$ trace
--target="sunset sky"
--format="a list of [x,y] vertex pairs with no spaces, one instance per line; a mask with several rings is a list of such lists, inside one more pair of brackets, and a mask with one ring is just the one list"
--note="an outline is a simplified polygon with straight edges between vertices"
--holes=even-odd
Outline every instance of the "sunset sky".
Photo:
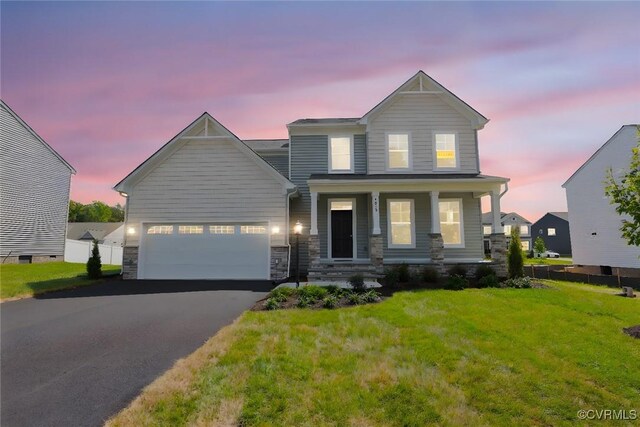
[[102,200],[111,203],[124,201],[111,187],[205,110],[242,138],[287,138],[286,123],[305,117],[359,117],[421,68],[492,121],[479,134],[482,173],[511,177],[510,190],[502,201],[503,210],[519,212],[534,222],[545,212],[566,210],[565,194],[560,184],[623,124],[640,123],[640,3],[170,3],[166,2],[122,3],[14,3],[1,1],[1,97],[78,171],[72,182],[72,199],[84,202]]

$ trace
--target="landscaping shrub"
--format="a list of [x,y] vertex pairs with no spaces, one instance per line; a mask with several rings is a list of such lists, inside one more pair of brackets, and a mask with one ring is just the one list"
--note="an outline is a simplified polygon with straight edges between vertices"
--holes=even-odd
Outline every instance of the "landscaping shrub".
[[349,277],[349,283],[354,291],[359,292],[363,292],[366,288],[363,275],[358,273],[353,275]]
[[361,301],[365,302],[366,303],[371,303],[380,301],[381,298],[379,293],[376,291],[372,289],[371,289],[360,295],[362,296],[361,297]]
[[275,310],[279,308],[280,306],[280,301],[279,301],[273,297],[266,299],[265,308],[268,310]]
[[325,287],[325,288],[330,296],[332,295],[338,297],[342,295],[343,291],[339,286],[333,285],[329,285]]
[[542,237],[540,236],[539,236],[535,239],[534,244],[534,253],[538,255],[539,256],[547,250],[546,247],[545,243]]
[[500,286],[499,281],[496,275],[495,274],[493,275],[488,275],[483,277],[478,280],[478,285],[480,288],[484,288],[491,287],[491,288],[498,287]]
[[304,298],[309,299],[311,303],[322,299],[328,295],[328,291],[326,288],[314,285],[301,286],[297,291],[299,298]]
[[405,263],[400,264],[402,265],[397,266],[398,278],[399,282],[406,283],[410,281],[410,275],[409,266]]
[[465,276],[455,275],[451,275],[447,280],[445,284],[445,289],[452,290],[461,290],[465,289],[468,285],[468,281]]
[[495,271],[490,265],[482,264],[477,267],[475,274],[475,278],[479,281],[483,278],[487,276],[497,276]]
[[93,239],[93,244],[91,256],[88,260],[86,264],[87,275],[91,279],[99,279],[102,275],[101,266],[102,268],[100,252],[99,254],[98,241]]
[[326,308],[330,309],[335,308],[338,302],[338,297],[334,294],[329,294],[323,299],[322,304],[323,302],[323,307]]
[[460,276],[464,278],[467,276],[467,268],[462,265],[453,265],[453,266],[449,268],[448,273],[449,276]]
[[398,269],[392,268],[390,269],[386,269],[385,272],[384,281],[385,285],[391,287],[395,287],[398,285],[399,281],[399,274],[397,270]]
[[284,287],[273,289],[270,294],[270,299],[273,299],[278,302],[283,302],[296,293],[296,290],[292,288]]
[[364,303],[363,297],[359,294],[354,292],[350,292],[346,294],[346,296],[348,303],[354,305],[358,305]]
[[421,273],[421,276],[422,280],[426,283],[437,283],[439,279],[440,274],[439,273],[435,268],[431,267],[424,267]]
[[521,243],[519,231],[518,227],[514,227],[511,233],[511,240],[509,245],[507,259],[508,257],[508,272],[509,278],[515,278],[524,276],[524,261],[521,247]]
[[299,308],[305,308],[313,304],[315,301],[314,299],[307,295],[299,295],[298,297],[298,301],[296,305]]
[[521,289],[526,288],[531,288],[532,286],[531,282],[531,278],[526,276],[522,276],[524,277],[511,278],[502,282],[502,286],[504,287],[517,288]]

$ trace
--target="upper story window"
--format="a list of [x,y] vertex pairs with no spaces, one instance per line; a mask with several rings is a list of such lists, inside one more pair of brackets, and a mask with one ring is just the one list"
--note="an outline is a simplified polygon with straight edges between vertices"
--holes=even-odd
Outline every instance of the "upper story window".
[[512,226],[510,225],[504,225],[503,227],[505,236],[506,235],[510,235],[511,233]]
[[354,173],[353,152],[353,138],[350,136],[329,136],[329,171],[331,172]]
[[547,231],[547,235],[550,236],[555,236],[556,234],[556,229],[554,228],[548,228]]
[[441,230],[443,241],[445,247],[464,247],[462,215],[462,200],[458,199],[440,199],[439,204],[439,210]]
[[411,152],[410,135],[407,133],[391,133],[387,135],[387,170],[407,170],[411,169]]
[[492,226],[483,225],[483,233],[484,235],[488,235],[492,234]]
[[521,225],[520,228],[520,235],[528,235],[529,233],[529,227],[526,225]]
[[435,169],[458,169],[458,151],[456,133],[435,133],[434,138],[435,150]]

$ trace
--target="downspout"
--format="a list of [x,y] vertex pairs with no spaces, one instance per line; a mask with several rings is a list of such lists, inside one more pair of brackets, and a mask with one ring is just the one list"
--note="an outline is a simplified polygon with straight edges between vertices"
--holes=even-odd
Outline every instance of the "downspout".
[[290,276],[291,251],[291,247],[289,239],[290,233],[290,198],[297,194],[297,187],[292,189],[287,189],[286,206],[286,210],[285,239],[288,249],[287,267],[286,276],[279,280],[287,280]]
[[500,200],[503,196],[503,195],[507,193],[509,188],[508,186],[508,182],[509,181],[505,182],[505,187],[504,191],[499,194],[499,195]]

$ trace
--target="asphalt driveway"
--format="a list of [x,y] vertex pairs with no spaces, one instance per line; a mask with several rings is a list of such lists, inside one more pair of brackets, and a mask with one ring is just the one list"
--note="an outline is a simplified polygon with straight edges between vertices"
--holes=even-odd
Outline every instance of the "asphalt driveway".
[[181,358],[191,353],[223,326],[228,324],[269,291],[269,282],[151,281],[110,281],[99,285],[47,294],[34,298],[0,304],[1,355],[1,405],[0,422],[1,426],[97,426],[128,404],[147,385]]

